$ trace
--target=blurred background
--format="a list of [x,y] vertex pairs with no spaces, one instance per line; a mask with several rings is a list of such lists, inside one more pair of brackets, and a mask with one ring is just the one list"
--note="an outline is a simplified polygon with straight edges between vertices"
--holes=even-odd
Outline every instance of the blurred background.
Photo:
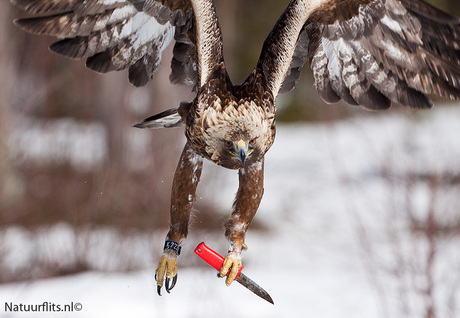
[[[8,284],[91,271],[130,272],[154,268],[160,254],[169,219],[170,188],[176,165],[185,140],[183,129],[139,130],[131,127],[142,119],[194,98],[188,87],[174,86],[168,82],[171,47],[164,52],[162,65],[151,82],[139,89],[128,84],[127,71],[100,75],[85,68],[84,61],[75,61],[50,53],[47,48],[55,39],[27,34],[13,25],[12,20],[25,15],[6,1],[0,2],[0,283]],[[448,255],[458,253],[460,226],[460,172],[457,121],[446,134],[453,142],[442,144],[442,160],[446,165],[433,170],[414,160],[415,135],[426,128],[439,132],[439,127],[428,123],[431,115],[442,128],[448,120],[455,120],[460,113],[450,110],[457,105],[442,106],[444,101],[435,100],[439,109],[448,109],[438,115],[395,106],[383,114],[341,104],[325,105],[314,89],[311,74],[307,65],[295,90],[278,98],[279,139],[267,157],[266,176],[267,188],[263,204],[250,230],[264,239],[297,229],[299,238],[309,231],[313,233],[335,232],[330,226],[338,222],[335,214],[322,213],[317,224],[306,219],[302,228],[303,210],[311,211],[321,205],[315,193],[332,188],[335,194],[321,198],[321,202],[338,199],[332,210],[354,211],[342,224],[351,224],[349,238],[353,240],[370,289],[374,292],[378,318],[396,312],[398,317],[454,317],[460,305],[458,293],[460,265],[457,258],[450,259],[441,280],[450,284],[444,289],[436,289],[437,262],[444,247]],[[289,1],[271,0],[257,1],[215,0],[224,35],[226,63],[233,83],[241,83],[256,64],[264,39]],[[208,238],[225,247],[222,225],[231,210],[231,201],[237,189],[237,175],[206,163],[196,206],[198,212],[192,230],[197,241]],[[351,144],[362,137],[370,153],[352,161],[375,161],[378,152],[381,165],[357,174],[341,156],[349,154],[349,148],[338,151],[344,133],[341,129],[343,122],[352,126]],[[372,128],[383,123],[389,136],[395,132],[386,118],[393,118],[401,131],[403,155],[389,158],[388,148],[374,149],[376,141],[383,136]],[[280,162],[290,163],[286,158],[276,159],[300,146],[291,142],[301,131],[320,140],[326,134],[330,149],[323,149],[326,157],[319,157],[319,146],[306,141],[302,145],[304,152],[285,174]],[[460,17],[460,2],[455,0],[431,0],[431,4]],[[373,237],[367,222],[368,214],[377,213],[382,220],[381,236]],[[376,205],[373,197],[366,196],[364,203],[357,203],[358,191],[369,191],[390,206]],[[440,139],[428,141],[422,139],[420,143],[428,145],[425,151],[429,157]],[[371,191],[368,183],[360,183],[374,177],[379,179],[378,190]],[[186,258],[182,261],[183,268],[199,266],[200,262]],[[410,240],[417,240],[417,257],[406,257],[412,250]],[[280,208],[271,212],[270,203],[281,195]],[[308,166],[308,175],[297,183],[298,172]],[[400,282],[385,286],[387,274]],[[333,186],[326,186],[326,178],[333,171]],[[278,223],[268,222],[262,213],[273,217]],[[193,247],[191,242],[185,255],[190,255]],[[312,176],[317,168],[325,174]],[[361,121],[370,117],[377,123]],[[430,161],[421,155],[420,162]],[[401,226],[409,231],[400,234]],[[382,248],[383,241],[392,243]],[[308,244],[316,243],[313,236]],[[282,145],[293,145],[288,150]],[[318,165],[331,161],[324,167]]]

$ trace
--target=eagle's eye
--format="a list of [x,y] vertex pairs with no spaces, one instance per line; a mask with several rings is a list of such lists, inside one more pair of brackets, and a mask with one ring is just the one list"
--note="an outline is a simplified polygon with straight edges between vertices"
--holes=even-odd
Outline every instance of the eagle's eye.
[[249,146],[251,146],[251,147],[255,145],[256,143],[256,139],[258,138],[254,138],[249,141]]
[[224,140],[224,144],[227,149],[232,149],[233,147],[233,142],[232,142],[228,140]]

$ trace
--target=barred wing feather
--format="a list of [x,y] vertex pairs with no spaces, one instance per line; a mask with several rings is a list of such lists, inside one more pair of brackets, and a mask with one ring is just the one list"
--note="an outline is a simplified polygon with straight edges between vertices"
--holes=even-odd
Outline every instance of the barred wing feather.
[[[21,19],[14,21],[20,26],[29,32],[54,36],[62,39],[50,46],[51,51],[76,59],[87,58],[87,66],[98,72],[105,72],[129,69],[129,81],[136,86],[142,86],[152,79],[153,74],[160,64],[162,52],[175,38],[182,39],[186,38],[188,30],[192,28],[192,10],[189,1],[123,0],[97,0],[93,1],[73,0],[11,0],[16,5],[33,16],[29,18]],[[181,82],[185,76],[188,84],[194,84],[196,80],[196,68],[193,64],[197,61],[188,59],[187,64],[183,63],[175,69],[179,75],[171,75],[177,77],[176,82]],[[188,52],[194,47],[194,43],[188,39],[185,50]]]
[[[364,106],[371,109],[388,109],[392,102],[416,108],[427,108],[432,106],[432,101],[426,96],[431,94],[452,99],[460,99],[460,20],[445,13],[420,0],[353,0],[347,1],[327,0],[308,19],[299,37],[290,70],[298,68],[300,58],[304,62],[308,59],[315,81],[315,88],[326,102],[332,103],[342,100],[349,104]],[[293,81],[289,71],[283,87],[293,88],[294,84],[287,85],[286,81]]]

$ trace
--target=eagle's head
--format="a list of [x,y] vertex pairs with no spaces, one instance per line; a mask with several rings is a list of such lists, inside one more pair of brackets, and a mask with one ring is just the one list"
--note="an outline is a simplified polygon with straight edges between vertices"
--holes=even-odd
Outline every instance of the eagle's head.
[[273,114],[266,111],[252,101],[247,100],[240,103],[234,101],[230,102],[223,107],[219,105],[205,109],[201,118],[201,143],[204,144],[204,155],[209,159],[215,163],[226,168],[233,169],[238,169],[252,164],[260,160],[266,153],[273,143],[275,135],[275,119]]

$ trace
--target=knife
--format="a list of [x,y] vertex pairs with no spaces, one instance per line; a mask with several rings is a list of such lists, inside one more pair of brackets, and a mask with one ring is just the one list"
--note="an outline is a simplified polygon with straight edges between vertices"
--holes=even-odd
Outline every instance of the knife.
[[[213,250],[206,246],[204,242],[202,242],[195,248],[194,252],[207,263],[211,266],[218,271],[221,269],[224,261],[223,257]],[[244,267],[243,265],[239,270],[235,280],[236,281],[260,297],[274,305],[273,300],[267,292],[261,287],[241,272]]]

